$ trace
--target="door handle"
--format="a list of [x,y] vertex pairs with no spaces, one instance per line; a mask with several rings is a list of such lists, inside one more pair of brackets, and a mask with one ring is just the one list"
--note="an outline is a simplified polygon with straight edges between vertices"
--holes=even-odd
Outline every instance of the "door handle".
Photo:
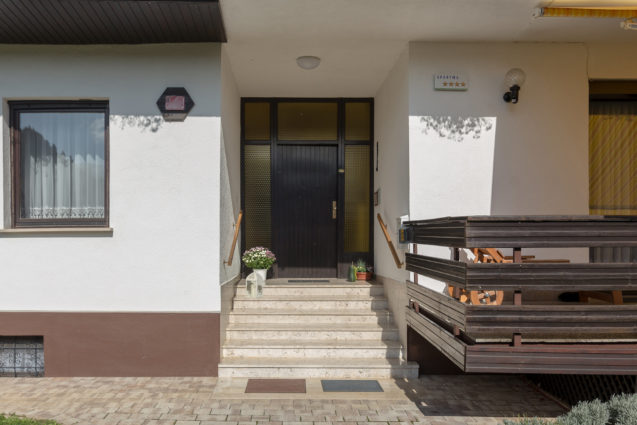
[[337,201],[333,200],[335,201],[332,201],[332,217],[333,219],[337,219]]

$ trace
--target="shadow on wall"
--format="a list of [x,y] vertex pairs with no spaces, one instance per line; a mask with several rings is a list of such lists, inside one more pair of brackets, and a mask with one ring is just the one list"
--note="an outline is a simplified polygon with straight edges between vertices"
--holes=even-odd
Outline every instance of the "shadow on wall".
[[424,116],[411,116],[410,121],[410,219],[415,220],[448,216],[487,215],[491,213],[491,205],[497,117]]
[[462,117],[440,116],[421,116],[420,121],[424,126],[422,132],[427,134],[431,131],[437,133],[440,138],[444,138],[458,142],[463,142],[466,136],[471,135],[473,139],[480,139],[483,132],[491,130],[494,124],[492,118],[478,117]]
[[[485,215],[491,214],[491,204],[493,180],[494,157],[497,123],[497,117],[423,116],[410,116],[409,159],[409,178],[410,220],[429,219],[448,216]],[[419,254],[442,258],[451,258],[451,252],[448,247],[425,245],[418,247]],[[445,285],[438,281],[424,277],[418,282],[438,291],[444,290]]]
[[165,122],[161,116],[126,115],[110,115],[110,124],[116,126],[123,130],[125,127],[138,128],[143,132],[148,131],[155,133],[160,129]]
[[[569,188],[573,180],[569,173],[573,164],[559,157],[569,152],[570,146],[543,147],[541,141],[532,146],[520,142],[525,135],[520,135],[520,139],[502,136],[512,133],[510,129],[504,131],[496,117],[424,116],[411,116],[410,121],[410,218],[414,220],[449,216],[492,215],[577,214]],[[588,263],[588,250],[575,248],[549,249],[537,249],[525,251],[540,258],[569,258],[571,262]],[[442,258],[451,258],[450,249],[442,247],[423,247],[424,254]],[[573,204],[572,210],[568,210],[569,202]],[[511,255],[507,248],[504,255]]]

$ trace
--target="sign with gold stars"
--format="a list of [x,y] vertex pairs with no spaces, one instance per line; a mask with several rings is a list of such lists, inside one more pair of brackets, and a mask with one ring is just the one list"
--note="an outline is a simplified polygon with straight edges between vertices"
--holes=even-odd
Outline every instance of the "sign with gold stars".
[[456,73],[442,73],[434,75],[434,90],[453,91],[466,91],[468,88],[468,80],[464,75]]

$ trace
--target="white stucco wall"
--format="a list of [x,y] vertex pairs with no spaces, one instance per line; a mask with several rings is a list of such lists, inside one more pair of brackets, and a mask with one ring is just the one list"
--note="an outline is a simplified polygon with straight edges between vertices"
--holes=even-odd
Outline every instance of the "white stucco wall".
[[221,124],[222,128],[221,161],[220,235],[221,260],[220,265],[220,284],[230,281],[240,273],[240,247],[241,243],[240,234],[234,252],[234,258],[232,264],[228,265],[223,262],[228,259],[231,246],[237,217],[240,210],[241,171],[240,154],[241,150],[240,135],[240,99],[232,68],[227,56],[225,44],[221,54]]
[[[404,261],[404,253],[397,241],[397,219],[402,216],[408,214],[409,204],[409,194],[408,190],[409,172],[408,162],[409,150],[408,118],[409,114],[408,91],[408,79],[409,53],[406,45],[404,50],[399,57],[374,98],[374,166],[378,162],[378,171],[374,170],[374,190],[380,190],[380,204],[374,208],[373,226],[374,230],[374,259],[376,278],[383,286],[395,324],[398,326],[400,339],[403,346],[407,347],[405,308],[408,302],[404,283],[410,274],[403,268],[397,268],[382,231],[376,219],[376,214],[380,213],[388,228],[402,261]],[[378,156],[376,150],[376,143],[378,143]]]
[[629,79],[633,80],[637,79],[637,56],[633,54],[635,48],[634,44],[624,43],[607,43],[591,43],[586,45],[588,61],[588,75],[590,79]]
[[[217,43],[185,45],[60,47],[56,46],[0,46],[0,95],[3,99],[3,166],[4,208],[1,223],[8,227],[7,209],[9,193],[7,99],[108,99],[110,104],[110,224],[114,231],[111,237],[86,236],[0,235],[0,255],[2,272],[0,310],[59,311],[219,311],[219,231],[221,102],[220,47]],[[168,86],[184,86],[193,98],[195,106],[186,121],[169,123],[161,121],[155,102]]]
[[[588,80],[586,70],[586,51],[584,46],[576,44],[440,44],[412,43],[410,49],[410,116],[493,117],[493,131],[484,131],[479,139],[467,138],[476,143],[487,145],[484,141],[495,135],[495,148],[493,152],[493,180],[471,175],[448,176],[450,182],[461,179],[466,182],[466,193],[458,190],[454,200],[446,200],[448,215],[481,214],[582,214],[588,211]],[[425,178],[438,175],[443,177],[451,167],[468,167],[477,160],[475,152],[459,150],[454,164],[440,162],[437,170],[426,167],[415,168],[411,174],[412,190],[411,212],[414,219],[432,217],[427,212],[437,207],[437,198],[429,199],[426,205],[420,201]],[[508,104],[502,100],[504,75],[512,67],[522,68],[527,74],[518,105]],[[433,91],[433,75],[437,72],[461,72],[468,76],[470,88],[465,92]],[[473,202],[462,202],[474,189],[476,185],[491,186],[491,203],[489,211]],[[411,144],[414,149],[421,140],[413,128]],[[420,159],[413,154],[411,160],[417,163]],[[445,178],[436,184],[445,185]]]
[[[410,155],[410,219],[423,219],[452,215],[481,215],[588,214],[588,83],[585,46],[580,44],[512,43],[468,44],[411,43],[409,73]],[[472,132],[460,140],[440,136],[436,131],[424,131],[423,118],[428,121],[433,117],[470,117],[482,119],[482,130],[476,138]],[[502,99],[505,72],[514,67],[523,68],[527,80],[521,88],[519,104],[507,104]],[[469,89],[465,92],[434,91],[433,85],[434,73],[454,72],[466,75],[469,81]],[[567,257],[574,261],[587,261],[587,251],[582,249],[556,252],[542,251],[542,257]],[[449,258],[449,248],[422,247],[422,253]]]
[[376,146],[373,147],[375,165],[378,159],[378,171],[374,171],[374,190],[380,190],[380,204],[374,208],[374,223],[375,269],[377,275],[403,282],[408,276],[406,270],[397,268],[382,231],[377,223],[376,214],[380,213],[387,226],[402,259],[403,252],[397,243],[397,219],[409,213],[409,194],[408,190],[409,172],[409,139],[408,128],[409,105],[408,101],[409,89],[408,71],[409,63],[409,51],[405,48],[374,98],[374,130],[375,140],[378,144],[378,158],[376,158]]

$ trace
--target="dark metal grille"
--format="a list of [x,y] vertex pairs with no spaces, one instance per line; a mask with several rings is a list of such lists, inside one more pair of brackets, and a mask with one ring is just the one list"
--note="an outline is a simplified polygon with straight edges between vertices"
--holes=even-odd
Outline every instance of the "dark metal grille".
[[0,377],[40,376],[44,376],[44,361],[43,336],[0,336]]
[[528,377],[542,389],[569,404],[573,405],[580,401],[599,399],[606,402],[613,394],[630,393],[635,393],[637,385],[637,376],[623,375],[555,375],[544,374],[540,375],[529,375]]

